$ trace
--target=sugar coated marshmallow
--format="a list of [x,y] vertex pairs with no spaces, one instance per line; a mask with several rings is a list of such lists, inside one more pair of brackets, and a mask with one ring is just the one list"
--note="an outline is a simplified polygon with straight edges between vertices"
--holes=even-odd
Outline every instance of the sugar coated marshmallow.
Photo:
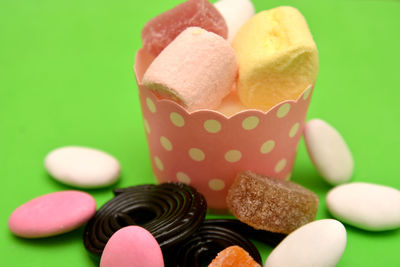
[[228,34],[228,29],[225,20],[219,11],[207,0],[189,0],[163,13],[149,21],[142,30],[142,38],[143,48],[149,53],[156,56],[173,40],[184,30],[189,27],[196,26],[215,33],[227,39]]
[[266,260],[264,267],[281,267],[285,266],[296,267],[334,267],[340,260],[345,249],[347,241],[347,235],[345,227],[339,221],[331,219],[324,219],[309,223],[299,228],[286,237],[271,253]]
[[255,14],[255,10],[253,5],[250,0],[218,0],[214,5],[222,15],[227,23],[228,31],[228,42],[232,42],[237,32],[243,24]]
[[296,100],[308,86],[315,83],[318,71],[318,54],[317,49],[304,17],[298,10],[292,7],[284,6],[260,12],[247,21],[239,30],[233,42],[239,65],[238,93],[241,100],[246,107],[260,109],[265,111],[285,100]]
[[328,209],[333,216],[340,220],[349,224],[365,230],[378,231],[395,229],[400,227],[400,191],[392,187],[362,182],[356,182],[337,186],[329,191],[326,197],[326,201]]
[[28,238],[37,238],[53,236],[71,231],[79,227],[88,221],[96,213],[96,203],[92,196],[84,192],[71,190],[67,191],[62,191],[46,194],[29,201],[16,209],[11,215],[9,219],[8,225],[11,232],[18,236]]
[[289,233],[301,226],[314,220],[317,213],[319,201],[318,196],[309,190],[293,182],[264,176],[247,171],[239,173],[228,192],[227,199],[228,206],[232,213],[241,221],[255,228],[280,233]]
[[145,86],[150,89],[161,95],[177,101],[190,111],[201,109],[215,108],[220,104],[222,99],[229,94],[237,74],[237,64],[234,51],[228,42],[221,37],[198,27],[189,27],[184,31],[159,54],[151,64],[145,73],[142,81]]
[[349,181],[353,175],[354,161],[351,153],[345,141],[339,132],[325,121],[318,119],[313,119],[306,123],[304,133],[304,137],[307,150],[311,160],[322,177],[330,184],[335,185]]
[[115,232],[107,243],[104,249],[100,262],[100,267],[164,267],[163,256],[160,247],[155,239],[149,231],[139,226],[127,226]]
[[113,184],[118,180],[120,173],[120,165],[117,159],[105,152],[93,148],[74,146],[67,146],[58,148],[50,152],[46,157],[44,163],[46,169],[53,178],[63,183],[82,188],[95,188],[107,186]]

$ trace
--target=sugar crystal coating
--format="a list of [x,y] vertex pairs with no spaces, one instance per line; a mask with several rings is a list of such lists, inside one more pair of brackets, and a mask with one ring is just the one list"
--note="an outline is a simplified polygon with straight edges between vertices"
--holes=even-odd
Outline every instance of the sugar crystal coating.
[[220,267],[239,266],[256,267],[260,267],[260,265],[256,262],[253,259],[249,254],[249,253],[239,246],[230,246],[219,252],[217,256],[211,263],[208,267]]
[[215,33],[227,39],[228,34],[228,29],[225,20],[219,11],[207,0],[189,0],[159,15],[148,22],[147,22],[142,31],[142,36],[143,48],[151,54],[157,55],[173,40],[184,30],[188,27],[196,26]]
[[227,197],[227,204],[232,213],[240,220],[257,229],[261,229],[281,233],[289,233],[301,226],[314,220],[318,209],[319,200],[317,195],[305,188],[293,182],[272,178],[246,171],[246,172],[239,173],[229,191]]

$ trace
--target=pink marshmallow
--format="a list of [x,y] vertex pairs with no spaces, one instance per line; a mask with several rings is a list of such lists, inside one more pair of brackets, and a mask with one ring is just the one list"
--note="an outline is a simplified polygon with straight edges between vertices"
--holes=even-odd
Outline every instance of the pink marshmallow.
[[160,246],[152,234],[145,229],[139,226],[128,226],[119,230],[113,234],[107,243],[102,254],[100,263],[100,267],[164,267],[163,257]]
[[232,86],[235,81],[237,73],[237,63],[234,51],[228,42],[221,37],[198,27],[189,27],[184,31],[160,53],[158,57],[154,60],[145,73],[143,79],[143,85],[161,95],[176,101],[181,104],[189,111],[194,111],[200,109],[211,109],[216,108],[224,97],[230,93]]

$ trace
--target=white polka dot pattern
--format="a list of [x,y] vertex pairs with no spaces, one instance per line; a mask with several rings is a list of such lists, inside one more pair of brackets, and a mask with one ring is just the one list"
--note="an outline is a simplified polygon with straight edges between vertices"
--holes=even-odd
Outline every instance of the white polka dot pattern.
[[186,184],[190,184],[191,183],[191,179],[190,178],[186,173],[182,172],[177,172],[176,177],[178,181]]
[[193,148],[189,149],[189,155],[194,161],[198,161],[199,162],[204,160],[205,159],[205,155],[204,152],[200,149],[196,148]]
[[279,118],[283,118],[289,113],[291,106],[289,103],[286,103],[281,106],[280,107],[277,112],[277,117]]
[[300,125],[299,123],[295,123],[290,130],[289,135],[290,138],[293,138],[297,133],[299,129]]
[[156,111],[156,107],[152,99],[148,98],[146,98],[146,100],[147,106],[150,111],[150,112],[155,113]]
[[216,120],[207,120],[206,122],[205,120],[204,126],[205,130],[210,133],[218,133],[221,129],[221,123]]
[[209,182],[209,187],[214,191],[219,191],[225,188],[225,182],[223,180],[219,179],[211,179]]
[[260,149],[260,152],[263,154],[267,154],[269,153],[274,149],[275,145],[275,141],[273,140],[269,140],[262,144],[262,145]]
[[170,140],[163,136],[160,138],[160,142],[164,149],[168,151],[171,151],[172,149],[173,148],[171,143]]
[[157,168],[161,171],[165,170],[164,169],[164,166],[162,162],[159,157],[155,156],[154,159],[155,164]]
[[237,162],[241,159],[242,155],[240,151],[236,150],[229,150],[229,151],[225,153],[225,160],[231,163],[233,163]]
[[185,123],[184,119],[183,118],[179,113],[173,112],[171,113],[170,114],[170,119],[173,125],[177,126],[178,127],[183,127]]
[[294,163],[297,146],[304,127],[305,119],[313,88],[301,95],[297,101],[289,101],[281,103],[266,113],[254,110],[244,111],[228,119],[217,112],[204,110],[189,113],[174,102],[163,100],[158,100],[150,91],[141,88],[140,96],[145,129],[152,161],[154,174],[159,182],[179,181],[197,188],[206,198],[209,209],[226,209],[226,195],[239,170],[249,170],[282,179],[289,179]]
[[284,159],[280,160],[276,165],[275,168],[275,172],[278,173],[279,173],[286,167],[287,161],[286,159]]
[[258,126],[259,122],[259,118],[255,116],[249,116],[243,120],[242,125],[243,129],[248,130],[252,130]]
[[151,130],[147,120],[145,119],[143,119],[143,121],[146,133],[149,134],[151,133]]

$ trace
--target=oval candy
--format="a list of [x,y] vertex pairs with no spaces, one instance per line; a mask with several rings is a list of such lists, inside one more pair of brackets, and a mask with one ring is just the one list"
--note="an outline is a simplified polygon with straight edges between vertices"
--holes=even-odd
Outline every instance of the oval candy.
[[386,186],[368,183],[359,182],[355,182],[338,186],[330,190],[327,195],[326,200],[328,209],[333,216],[342,221],[365,230],[378,231],[395,229],[400,227],[400,191],[394,188]]
[[36,238],[52,236],[68,232],[73,230],[79,227],[88,221],[96,213],[96,202],[92,196],[84,192],[68,190],[70,191],[63,191],[47,194],[33,199],[17,208],[11,215],[9,219],[8,225],[11,232],[18,236],[28,238]]
[[330,125],[324,121],[319,119],[313,119],[306,123],[304,131],[304,137],[307,150],[311,160],[319,173],[327,182],[333,185],[336,185],[350,180],[353,174],[354,162],[352,155],[346,143],[340,133]]
[[286,237],[270,254],[265,263],[264,267],[279,267],[283,266],[298,267],[307,267],[311,266],[316,267],[334,267],[340,259],[346,247],[347,237],[345,228],[339,221],[331,219],[324,219],[309,223],[299,228]]
[[44,164],[46,169],[53,178],[65,184],[83,188],[94,188],[107,186],[116,182],[120,174],[120,164],[114,157],[102,151],[86,147],[72,146],[66,146],[53,150],[46,156]]
[[114,233],[107,243],[104,249],[100,262],[100,267],[164,267],[163,255],[162,254],[161,249],[155,238],[145,229],[139,226],[127,226]]

